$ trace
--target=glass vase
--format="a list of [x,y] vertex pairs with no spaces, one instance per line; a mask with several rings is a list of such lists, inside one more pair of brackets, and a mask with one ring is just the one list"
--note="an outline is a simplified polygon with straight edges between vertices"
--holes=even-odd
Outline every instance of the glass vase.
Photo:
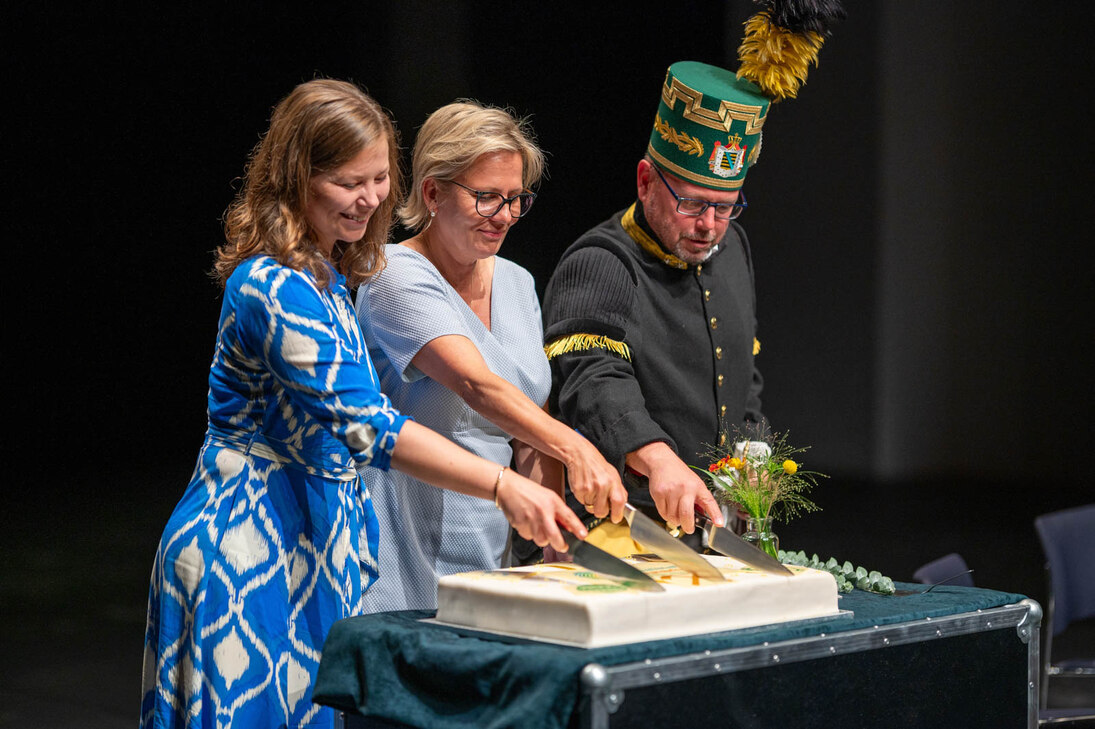
[[752,544],[774,558],[778,560],[779,538],[772,530],[773,519],[769,517],[760,518],[749,517],[746,530],[742,536],[743,540]]

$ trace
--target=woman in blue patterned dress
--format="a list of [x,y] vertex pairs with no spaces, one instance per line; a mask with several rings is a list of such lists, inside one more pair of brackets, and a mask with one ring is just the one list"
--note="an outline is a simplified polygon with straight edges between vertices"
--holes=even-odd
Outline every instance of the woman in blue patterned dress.
[[[386,246],[387,268],[358,291],[357,312],[369,351],[381,379],[381,387],[399,409],[466,448],[502,466],[513,462],[519,471],[562,492],[563,466],[573,491],[593,514],[620,519],[626,496],[618,473],[585,438],[544,412],[552,378],[543,348],[540,308],[531,274],[497,254],[510,227],[531,208],[544,159],[526,124],[503,110],[461,101],[436,110],[420,128],[413,152],[413,189],[399,216],[417,234],[400,244]],[[435,608],[438,577],[450,573],[500,567],[510,530],[505,520],[481,501],[456,493],[442,493],[408,474],[370,470],[362,474],[373,498],[382,534],[397,533],[401,538],[380,542],[380,579],[365,598],[366,611]]]
[[346,290],[380,271],[393,209],[400,197],[395,129],[376,103],[350,83],[317,79],[299,86],[275,108],[269,130],[253,152],[241,193],[226,213],[226,244],[218,251],[215,272],[225,291],[218,336],[209,382],[207,435],[191,481],[165,528],[153,570],[145,645],[142,727],[331,727],[335,712],[311,702],[311,689],[325,636],[334,621],[362,612],[362,596],[377,574],[378,531],[370,497],[355,468],[400,469],[425,481],[483,500],[536,540],[566,549],[556,522],[583,537],[585,529],[554,492],[468,452],[399,413],[380,390]]

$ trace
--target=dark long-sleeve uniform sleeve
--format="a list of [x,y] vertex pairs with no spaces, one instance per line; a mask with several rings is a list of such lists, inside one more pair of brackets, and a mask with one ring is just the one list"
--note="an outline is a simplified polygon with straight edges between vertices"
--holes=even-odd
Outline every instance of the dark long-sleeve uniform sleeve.
[[631,358],[632,348],[643,346],[644,330],[632,325],[637,293],[635,273],[628,264],[606,249],[594,246],[581,249],[561,262],[552,279],[552,294],[548,302],[553,322],[546,333],[548,344],[565,338],[569,343],[568,351],[555,353],[552,357],[556,405],[561,416],[594,442],[608,461],[622,470],[626,454],[650,442],[663,441],[675,447],[673,439],[651,416]]
[[757,353],[755,297],[748,246],[741,228],[732,224],[713,258],[698,266],[674,266],[637,244],[621,224],[621,213],[585,234],[564,253],[548,286],[544,303],[546,347],[553,371],[552,407],[558,416],[589,438],[610,461],[622,469],[626,455],[649,442],[665,442],[689,465],[706,467],[705,452],[726,434],[763,425],[760,396],[763,382],[754,362]]

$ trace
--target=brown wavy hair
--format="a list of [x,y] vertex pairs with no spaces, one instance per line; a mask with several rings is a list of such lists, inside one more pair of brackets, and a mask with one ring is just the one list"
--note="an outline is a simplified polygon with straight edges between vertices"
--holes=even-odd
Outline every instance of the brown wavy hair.
[[[389,237],[394,211],[403,200],[398,137],[389,115],[370,97],[352,83],[328,79],[317,79],[300,84],[274,107],[269,128],[250,155],[240,192],[224,214],[225,243],[217,250],[212,275],[222,287],[238,264],[251,256],[265,254],[294,269],[309,271],[321,286],[329,285],[331,277],[328,263],[334,263],[352,289],[384,268],[383,245]],[[387,141],[390,170],[390,194],[373,213],[360,241],[337,242],[330,262],[316,246],[317,234],[305,217],[310,181],[314,175],[336,169],[379,140]]]

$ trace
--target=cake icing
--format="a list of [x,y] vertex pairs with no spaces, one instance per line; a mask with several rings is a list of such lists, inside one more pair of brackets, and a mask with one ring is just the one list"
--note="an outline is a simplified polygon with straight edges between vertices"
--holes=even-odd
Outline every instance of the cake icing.
[[791,565],[792,576],[772,575],[722,556],[704,556],[726,576],[725,583],[696,578],[691,573],[659,559],[635,556],[625,559],[664,586],[664,592],[645,591],[571,563],[555,563],[449,575],[439,580],[437,621],[492,632],[590,647],[672,638],[838,614],[837,584],[830,573]]

